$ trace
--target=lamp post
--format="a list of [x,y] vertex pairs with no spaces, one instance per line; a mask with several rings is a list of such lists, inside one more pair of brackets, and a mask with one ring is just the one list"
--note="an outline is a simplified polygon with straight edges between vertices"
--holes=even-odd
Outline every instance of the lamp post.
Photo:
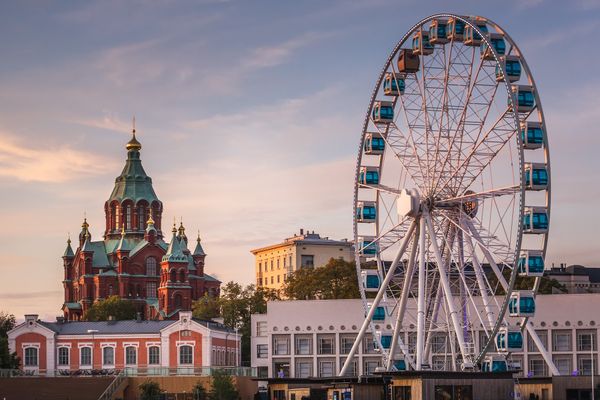
[[94,355],[95,345],[94,338],[94,334],[99,332],[99,330],[95,329],[89,329],[88,328],[87,333],[92,335],[92,341],[91,360],[91,365],[92,371],[94,368],[93,362],[94,360]]

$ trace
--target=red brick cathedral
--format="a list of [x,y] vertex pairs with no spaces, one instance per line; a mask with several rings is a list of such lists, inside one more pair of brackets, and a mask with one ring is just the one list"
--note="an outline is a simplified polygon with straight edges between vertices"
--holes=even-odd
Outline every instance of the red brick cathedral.
[[146,174],[140,159],[141,143],[136,139],[134,128],[132,139],[126,144],[127,158],[123,171],[116,179],[112,193],[104,205],[106,226],[102,240],[93,241],[87,221],[84,219],[77,249],[73,252],[70,238],[63,257],[65,301],[62,308],[66,320],[80,320],[94,302],[115,295],[134,301],[138,309],[146,319],[176,319],[180,311],[191,310],[192,301],[200,298],[207,293],[211,296],[219,296],[220,281],[204,273],[206,255],[198,236],[193,253],[188,246],[188,240],[182,222],[178,229],[173,225],[170,243],[165,242],[162,229],[162,219],[163,205],[154,191],[151,178]]

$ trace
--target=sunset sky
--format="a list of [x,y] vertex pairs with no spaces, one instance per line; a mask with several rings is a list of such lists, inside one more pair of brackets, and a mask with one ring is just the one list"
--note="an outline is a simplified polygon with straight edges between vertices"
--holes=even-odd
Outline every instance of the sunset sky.
[[28,311],[49,318],[59,314],[63,299],[61,259],[69,232],[76,238],[85,212],[94,238],[100,239],[104,225],[103,206],[124,163],[133,114],[136,118],[144,165],[165,208],[164,221],[182,218],[190,237],[200,230],[207,256],[207,272],[225,281],[254,282],[253,248],[274,243],[304,228],[338,239],[351,237],[353,174],[362,121],[375,80],[389,53],[401,36],[421,18],[442,11],[489,17],[509,32],[523,51],[538,85],[549,129],[553,187],[552,224],[547,262],[600,266],[598,239],[600,186],[600,128],[600,87],[598,39],[600,28],[600,1],[590,0],[563,2],[542,0],[464,1],[451,10],[447,1],[360,0],[356,1],[138,1],[79,2],[23,1],[0,4],[0,257],[0,309],[21,316]]

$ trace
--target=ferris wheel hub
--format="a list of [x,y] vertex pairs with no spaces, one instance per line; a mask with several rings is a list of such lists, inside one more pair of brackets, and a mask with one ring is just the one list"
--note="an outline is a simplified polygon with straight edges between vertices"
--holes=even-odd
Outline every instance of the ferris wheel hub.
[[397,200],[397,211],[400,218],[409,217],[415,218],[420,215],[421,209],[421,199],[417,189],[402,189],[399,194]]

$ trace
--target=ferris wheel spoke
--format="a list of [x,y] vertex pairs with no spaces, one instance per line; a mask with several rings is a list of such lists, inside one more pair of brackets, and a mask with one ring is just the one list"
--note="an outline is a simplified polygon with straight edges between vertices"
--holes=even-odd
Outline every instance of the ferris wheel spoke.
[[520,185],[515,185],[496,189],[492,189],[481,192],[464,194],[464,195],[453,197],[436,202],[436,204],[442,207],[451,205],[462,204],[479,200],[483,200],[493,198],[504,196],[514,195],[520,192]]

